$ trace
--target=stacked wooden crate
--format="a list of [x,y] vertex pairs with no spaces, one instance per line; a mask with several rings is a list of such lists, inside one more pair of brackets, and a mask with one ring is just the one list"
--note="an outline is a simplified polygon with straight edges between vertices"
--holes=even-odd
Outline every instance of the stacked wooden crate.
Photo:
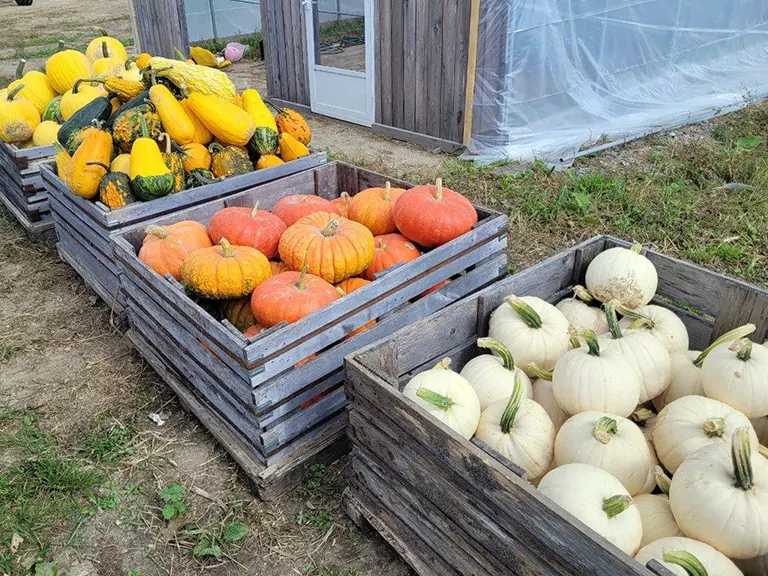
[[[370,524],[383,535],[422,576],[465,574],[534,575],[553,574],[586,576],[670,574],[659,565],[644,567],[546,498],[525,480],[521,469],[477,440],[467,441],[400,393],[411,377],[449,356],[456,371],[477,354],[476,339],[487,335],[489,316],[510,294],[537,296],[554,303],[569,294],[573,285],[583,283],[586,267],[595,256],[608,248],[629,245],[610,237],[598,237],[497,283],[483,291],[348,357],[345,368],[350,405],[349,436],[353,451],[353,475],[345,498],[352,519]],[[701,349],[722,333],[751,321],[759,327],[752,338],[761,343],[768,335],[768,292],[654,252],[647,253],[660,275],[656,303],[671,309],[681,317],[689,330],[691,349]]]
[[50,213],[47,194],[40,172],[40,164],[51,161],[56,154],[52,146],[46,146],[24,149],[20,149],[13,145],[0,142],[0,199],[7,208],[31,236],[49,239],[55,238],[53,218]]
[[[249,339],[227,322],[218,320],[218,312],[188,297],[182,286],[170,277],[162,278],[136,257],[145,235],[145,224],[161,225],[191,219],[207,224],[212,214],[228,206],[255,206],[268,211],[279,199],[294,194],[314,194],[331,199],[391,181],[393,186],[411,186],[337,161],[210,203],[170,214],[114,235],[115,254],[122,270],[121,283],[126,300],[132,340],[151,362],[159,363],[169,385],[185,387],[179,393],[194,397],[202,423],[230,436],[223,444],[252,477],[262,498],[272,498],[292,487],[307,462],[337,456],[344,434],[347,402],[343,386],[343,358],[347,354],[435,312],[505,275],[507,217],[477,206],[480,221],[470,232],[440,247],[431,250],[409,263],[386,270],[373,282],[296,323],[276,326]],[[350,338],[345,336],[374,320],[376,325]],[[424,292],[449,278],[452,282],[426,296]]]

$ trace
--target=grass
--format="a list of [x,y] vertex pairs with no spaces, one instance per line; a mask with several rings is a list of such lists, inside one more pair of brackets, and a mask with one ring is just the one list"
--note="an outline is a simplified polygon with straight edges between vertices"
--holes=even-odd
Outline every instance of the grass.
[[227,44],[231,41],[236,41],[248,46],[243,58],[254,60],[263,59],[260,46],[262,38],[260,31],[252,34],[239,36],[233,39],[223,40],[217,40],[211,39],[200,42],[193,43],[193,45],[205,48],[216,54],[223,51]]
[[365,34],[365,22],[364,17],[357,17],[355,18],[347,18],[335,21],[324,23],[320,26],[320,42],[331,44],[340,42],[343,38],[347,37],[358,38],[363,41]]

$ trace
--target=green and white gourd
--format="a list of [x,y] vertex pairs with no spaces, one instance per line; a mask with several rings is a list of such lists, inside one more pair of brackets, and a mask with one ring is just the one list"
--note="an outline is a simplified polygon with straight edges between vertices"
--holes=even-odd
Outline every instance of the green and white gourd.
[[499,356],[489,354],[481,355],[474,358],[465,365],[460,373],[472,386],[476,393],[480,402],[480,407],[482,411],[494,402],[509,399],[515,384],[517,376],[521,376],[524,398],[531,399],[533,394],[531,382],[523,370],[515,365],[514,359],[509,349],[499,341],[493,338],[481,338],[477,340],[477,347],[490,350]]
[[653,475],[656,483],[663,492],[662,495],[646,493],[640,494],[634,497],[634,502],[640,513],[643,527],[643,538],[641,542],[641,548],[661,538],[680,536],[684,535],[677,524],[672,512],[668,494],[670,480],[659,466],[656,466]]
[[573,288],[574,296],[560,301],[556,306],[563,314],[567,319],[572,327],[578,331],[587,330],[592,330],[598,335],[608,332],[608,326],[605,317],[600,308],[589,304],[596,304],[595,300],[583,286],[578,285]]
[[618,300],[627,308],[634,309],[644,306],[652,300],[656,292],[658,284],[658,277],[655,267],[645,256],[641,254],[642,246],[638,244],[629,249],[618,247],[612,248],[597,255],[588,266],[586,273],[586,288],[594,298],[604,303],[614,300]]
[[768,415],[768,348],[754,343],[745,338],[729,344],[725,343],[712,350],[702,364],[702,385],[707,396],[729,404],[750,418],[757,418]]
[[665,347],[670,354],[677,352],[686,352],[689,348],[689,338],[687,328],[679,317],[669,309],[655,305],[647,305],[633,310],[623,307],[619,307],[618,312],[624,316],[618,325],[624,330],[630,330],[635,329],[645,331],[657,338]]
[[710,545],[685,537],[666,537],[651,543],[640,549],[634,559],[645,566],[650,560],[656,560],[677,576],[743,576],[742,572],[731,560]]
[[533,391],[533,400],[544,408],[553,424],[557,433],[562,425],[569,417],[571,416],[561,409],[554,396],[552,381],[553,376],[551,371],[545,371],[535,364],[531,362],[525,369],[538,378],[532,383]]

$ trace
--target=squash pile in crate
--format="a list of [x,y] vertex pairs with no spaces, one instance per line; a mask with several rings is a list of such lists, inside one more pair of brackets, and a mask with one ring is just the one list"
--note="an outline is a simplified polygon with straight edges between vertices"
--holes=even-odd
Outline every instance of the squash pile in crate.
[[761,443],[768,442],[768,348],[748,338],[756,326],[733,327],[703,351],[689,350],[689,334],[683,321],[671,310],[651,303],[659,281],[654,265],[636,248],[615,247],[599,254],[586,269],[585,287],[576,286],[575,295],[554,305],[534,296],[510,296],[489,316],[488,337],[478,339],[477,346],[493,353],[472,358],[459,373],[451,371],[449,359],[411,378],[402,394],[466,439],[473,438],[522,468],[538,490],[627,554],[644,564],[653,558],[679,574],[762,575],[768,554],[768,463]]

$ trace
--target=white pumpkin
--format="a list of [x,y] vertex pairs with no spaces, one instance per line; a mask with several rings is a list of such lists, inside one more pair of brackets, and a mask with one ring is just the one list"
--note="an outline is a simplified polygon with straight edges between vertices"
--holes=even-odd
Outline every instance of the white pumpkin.
[[571,415],[590,410],[597,410],[626,417],[633,412],[638,403],[640,392],[640,376],[636,369],[619,351],[601,349],[598,339],[593,332],[585,331],[581,334],[587,339],[587,347],[576,348],[563,355],[557,363],[553,372],[552,388],[555,399],[563,411]]
[[768,460],[754,451],[750,440],[752,430],[745,427],[739,429],[733,434],[730,445],[720,442],[703,448],[687,458],[673,476],[670,491],[670,501],[673,513],[679,526],[687,536],[711,545],[730,558],[737,559],[749,559],[768,553]]
[[768,415],[768,348],[753,343],[749,340],[743,339],[730,344],[722,344],[711,351],[702,364],[702,383],[707,396],[729,404],[751,418],[757,418]]
[[588,266],[586,273],[586,286],[590,293],[598,300],[604,303],[613,300],[619,300],[626,308],[635,309],[650,303],[656,292],[658,284],[658,277],[655,267],[644,255],[640,254],[642,246],[636,245],[629,249],[618,247],[607,250],[597,255]]
[[536,375],[537,379],[532,383],[533,389],[533,400],[544,408],[553,424],[556,432],[560,430],[562,424],[571,416],[561,409],[554,396],[552,381],[552,372],[548,372],[543,370],[534,364],[530,364],[529,368],[532,374]]
[[628,493],[619,481],[607,472],[597,467],[586,464],[576,463],[555,468],[546,474],[539,484],[539,491],[626,553],[633,556],[639,548],[642,537],[642,521],[638,510]]
[[634,310],[620,309],[619,312],[626,315],[620,322],[620,326],[623,330],[636,329],[648,332],[659,340],[670,353],[687,351],[689,347],[689,340],[687,328],[679,317],[673,312],[666,308],[655,305],[648,305]]
[[672,513],[671,506],[668,497],[663,495],[649,494],[640,494],[634,497],[634,502],[640,513],[643,527],[643,537],[641,543],[641,548],[651,543],[662,538],[678,536],[683,536],[683,533],[678,526]]
[[432,369],[419,373],[410,380],[403,390],[403,394],[431,415],[442,422],[467,439],[473,436],[480,418],[480,405],[477,395],[469,382],[464,378],[450,369],[450,359],[446,358]]
[[576,462],[596,466],[610,473],[621,482],[631,496],[638,494],[644,486],[649,473],[651,460],[646,439],[636,424],[625,418],[615,415],[597,411],[586,411],[573,416],[563,424],[555,440],[555,467]]
[[639,330],[628,330],[624,334],[618,324],[615,308],[616,301],[605,304],[606,316],[610,329],[610,333],[599,337],[600,345],[603,350],[619,351],[629,363],[633,365],[640,374],[641,378],[641,385],[639,403],[644,403],[662,394],[670,384],[672,374],[671,359],[668,351],[659,340],[647,332]]
[[523,370],[515,365],[513,357],[509,350],[500,342],[492,338],[482,338],[477,341],[478,347],[489,349],[498,354],[498,356],[488,354],[475,357],[466,364],[460,373],[471,384],[479,399],[481,411],[486,409],[489,405],[497,401],[506,401],[511,397],[517,374],[522,375],[523,397],[531,399],[533,394],[531,382]]
[[750,422],[744,415],[726,404],[703,396],[686,396],[669,404],[659,413],[653,431],[653,440],[658,458],[673,475],[685,459],[703,447],[718,443],[729,445],[731,437],[735,430],[744,426],[748,428],[751,440],[756,446],[757,438]]
[[634,558],[645,566],[650,560],[655,559],[677,576],[688,576],[692,574],[706,576],[743,576],[741,570],[727,557],[709,545],[689,538],[679,537],[665,537],[644,546]]
[[565,316],[556,308],[543,300],[530,296],[519,298],[510,295],[505,302],[492,313],[489,326],[489,335],[503,343],[510,351],[519,365],[524,367],[530,362],[534,362],[546,370],[551,370],[557,361],[570,347],[569,324]]
[[657,488],[657,482],[655,470],[659,467],[660,463],[656,454],[652,441],[652,429],[655,423],[656,418],[654,413],[652,418],[646,420],[639,425],[641,431],[646,440],[649,449],[649,453],[651,462],[647,478],[643,487],[640,491],[640,494],[651,494]]
[[482,412],[475,436],[495,450],[525,470],[528,478],[535,483],[550,469],[553,457],[555,429],[545,410],[534,401],[523,398],[523,389],[522,376],[517,374],[513,395],[507,400],[498,401],[490,405]]
[[568,320],[571,326],[578,331],[587,330],[591,330],[599,335],[608,331],[607,323],[604,315],[599,307],[591,306],[588,304],[596,302],[582,285],[573,287],[574,297],[562,300],[556,306],[564,315]]

